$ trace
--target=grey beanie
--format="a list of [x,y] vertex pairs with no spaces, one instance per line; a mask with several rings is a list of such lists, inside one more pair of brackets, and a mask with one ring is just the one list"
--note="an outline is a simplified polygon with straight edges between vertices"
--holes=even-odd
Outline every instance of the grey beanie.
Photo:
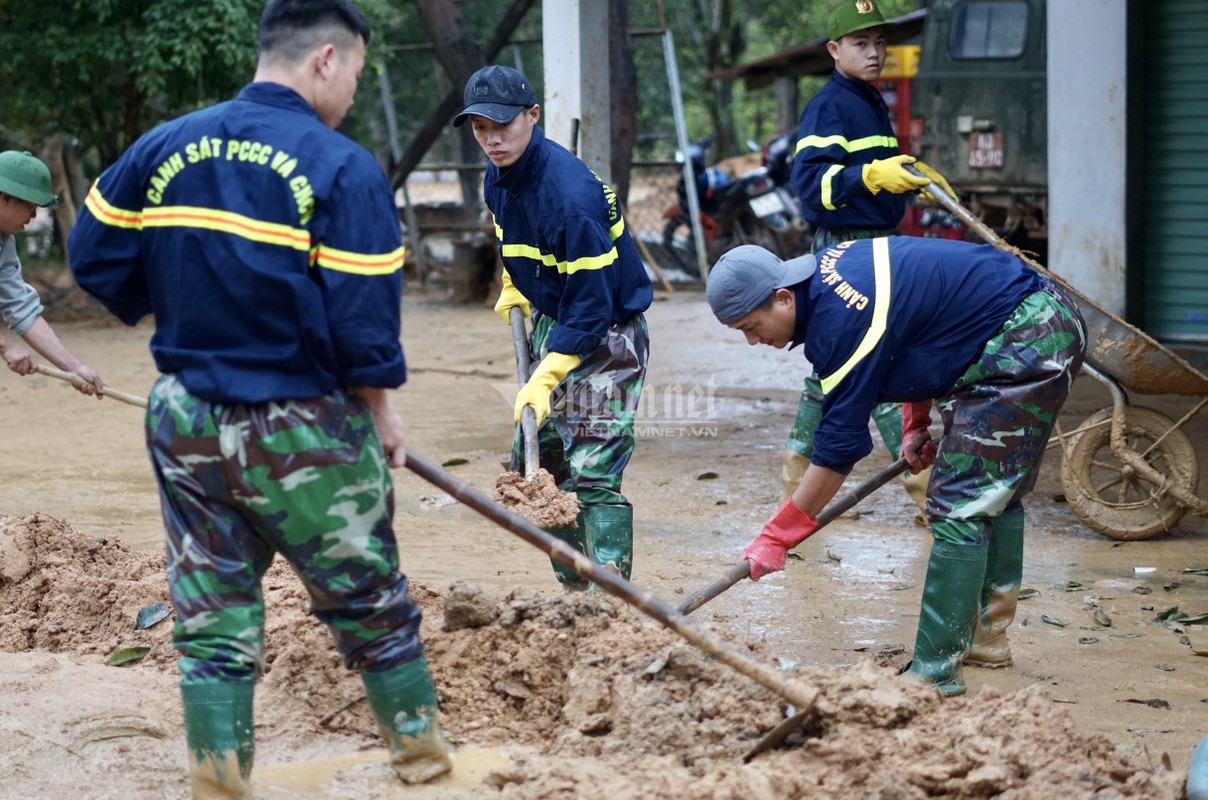
[[807,279],[816,270],[816,261],[813,255],[807,254],[785,261],[766,249],[756,245],[743,245],[724,253],[708,274],[706,296],[716,318],[724,325],[733,324],[759,306],[777,289],[794,285]]

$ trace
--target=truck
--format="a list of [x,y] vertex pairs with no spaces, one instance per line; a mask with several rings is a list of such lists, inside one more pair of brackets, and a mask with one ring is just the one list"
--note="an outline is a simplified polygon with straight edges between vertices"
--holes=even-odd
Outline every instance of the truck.
[[[1011,243],[1044,256],[1047,242],[1047,121],[1045,0],[930,0],[923,28],[916,72],[910,82],[910,125],[907,149],[942,173],[960,196],[962,203]],[[944,226],[944,214],[930,214],[933,225]],[[927,215],[914,220],[926,232]]]

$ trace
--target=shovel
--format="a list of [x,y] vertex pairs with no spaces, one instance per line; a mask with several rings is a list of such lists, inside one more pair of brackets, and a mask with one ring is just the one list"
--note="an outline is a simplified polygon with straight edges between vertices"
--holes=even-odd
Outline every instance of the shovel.
[[[405,467],[477,512],[545,552],[549,557],[570,568],[593,583],[654,619],[721,663],[725,664],[799,708],[812,709],[817,693],[803,685],[787,683],[776,669],[755,659],[749,654],[727,644],[715,636],[697,627],[684,616],[653,596],[606,568],[592,561],[558,539],[413,452],[407,452]],[[72,382],[84,380],[73,374],[47,368],[44,374]],[[113,396],[133,405],[146,407],[147,400],[121,392]],[[107,395],[115,390],[107,389]]]
[[785,699],[800,709],[812,710],[817,692],[803,685],[788,682],[777,669],[726,643],[714,635],[696,626],[682,614],[619,575],[589,559],[563,542],[522,517],[508,510],[474,488],[427,461],[412,451],[407,451],[405,467],[478,513],[546,553],[550,558],[566,566],[607,592],[652,618],[710,656]]
[[[908,466],[905,458],[900,458],[849,493],[823,510],[817,517],[817,531],[855,506],[859,502],[904,471]],[[731,568],[720,578],[690,596],[676,608],[677,612],[687,615],[750,575],[750,563],[744,560]]]
[[[530,376],[530,361],[524,315],[519,307],[511,307],[509,314],[516,359],[518,384],[521,389],[526,385]],[[539,466],[539,458],[536,417],[532,407],[527,405],[522,409],[521,426],[524,443],[524,468],[526,480],[532,480]]]

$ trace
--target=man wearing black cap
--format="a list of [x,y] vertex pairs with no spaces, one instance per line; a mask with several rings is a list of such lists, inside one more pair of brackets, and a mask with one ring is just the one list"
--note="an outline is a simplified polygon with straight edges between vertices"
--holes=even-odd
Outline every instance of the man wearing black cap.
[[[875,85],[886,63],[886,23],[874,0],[842,0],[829,17],[827,50],[835,62],[830,80],[807,105],[801,117],[791,179],[805,217],[815,228],[812,251],[816,254],[841,241],[893,234],[906,209],[906,194],[918,191],[932,180],[953,195],[943,177],[911,156],[901,154],[886,104]],[[782,481],[785,493],[790,494],[808,465],[813,447],[813,433],[821,411],[821,392],[815,373],[806,377],[795,423],[788,437],[782,461]],[[900,441],[901,415],[896,405],[888,404],[874,408],[873,419],[889,452],[896,452]],[[926,474],[906,481],[906,488],[921,506]],[[922,179],[903,168],[911,163],[930,177]]]
[[[29,152],[7,151],[0,154],[0,313],[6,326],[20,337],[38,353],[60,368],[76,374],[88,382],[75,387],[84,394],[103,396],[103,383],[99,375],[65,347],[42,315],[44,309],[37,291],[22,279],[21,264],[17,251],[15,234],[23,230],[40,207],[53,208],[58,202],[51,190],[50,168]],[[11,370],[22,376],[36,372],[37,365],[31,353],[0,333],[0,355]]]
[[[872,450],[868,419],[876,403],[903,403],[905,421],[901,453],[915,473],[934,464],[927,490],[927,508],[933,539],[910,674],[952,696],[966,691],[960,669],[975,630],[990,624],[987,608],[999,594],[1017,595],[1022,572],[1024,514],[1022,499],[1034,486],[1044,448],[1086,350],[1085,328],[1075,304],[1051,281],[998,249],[953,240],[882,237],[839,243],[821,253],[784,261],[760,247],[745,246],[726,253],[710,273],[706,296],[718,321],[743,333],[749,343],[781,348],[802,345],[805,357],[817,369],[825,396],[811,462],[798,487],[744,551],[753,581],[784,568],[787,552],[817,530],[816,516],[836,492],[853,465]],[[944,422],[944,435],[936,449],[928,431],[929,409],[934,399]],[[1005,635],[1009,618],[995,632],[1010,664]]]
[[[503,267],[503,289],[494,310],[507,320],[510,308],[517,307],[534,318],[529,350],[536,367],[514,402],[514,419],[519,422],[525,404],[533,407],[540,429],[540,461],[564,491],[574,491],[582,505],[576,524],[549,531],[599,563],[612,566],[627,579],[632,567],[633,509],[621,492],[622,475],[634,447],[634,421],[646,371],[649,338],[643,313],[652,302],[652,287],[612,190],[572,153],[546,138],[538,123],[540,109],[528,79],[515,69],[496,65],[477,70],[464,87],[464,110],[453,120],[456,127],[470,120],[475,138],[489,159],[484,180],[484,199],[491,211]],[[554,573],[566,589],[588,588],[580,576],[554,561]],[[513,447],[513,469],[521,470],[522,446]]]

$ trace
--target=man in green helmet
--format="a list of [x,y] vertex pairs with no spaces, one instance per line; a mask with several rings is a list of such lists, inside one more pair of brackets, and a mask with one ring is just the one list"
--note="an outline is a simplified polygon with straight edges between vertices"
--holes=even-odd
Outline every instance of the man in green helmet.
[[[37,291],[24,280],[16,245],[16,235],[33,219],[39,207],[52,208],[58,203],[51,189],[51,178],[49,168],[31,153],[11,150],[0,153],[0,313],[6,326],[23,339],[28,346],[59,368],[75,373],[88,383],[76,387],[84,394],[103,396],[103,383],[99,375],[66,348],[43,316],[44,309]],[[0,356],[11,370],[22,376],[36,372],[37,365],[33,353],[0,332]]]
[[[885,101],[875,84],[886,65],[887,38],[890,28],[874,0],[843,0],[829,15],[827,49],[835,64],[829,81],[807,104],[800,120],[790,180],[804,217],[814,228],[812,251],[816,256],[838,242],[895,234],[906,208],[908,194],[918,192],[933,180],[951,195],[951,190],[944,178],[922,162],[901,152]],[[787,438],[783,454],[781,479],[784,496],[793,494],[812,457],[815,430],[821,417],[822,391],[816,373],[806,375],[795,421]],[[877,404],[872,416],[888,452],[896,455],[901,439],[901,410],[896,403]],[[928,471],[903,479],[907,492],[922,510]],[[910,163],[929,177],[920,177],[905,169]]]

